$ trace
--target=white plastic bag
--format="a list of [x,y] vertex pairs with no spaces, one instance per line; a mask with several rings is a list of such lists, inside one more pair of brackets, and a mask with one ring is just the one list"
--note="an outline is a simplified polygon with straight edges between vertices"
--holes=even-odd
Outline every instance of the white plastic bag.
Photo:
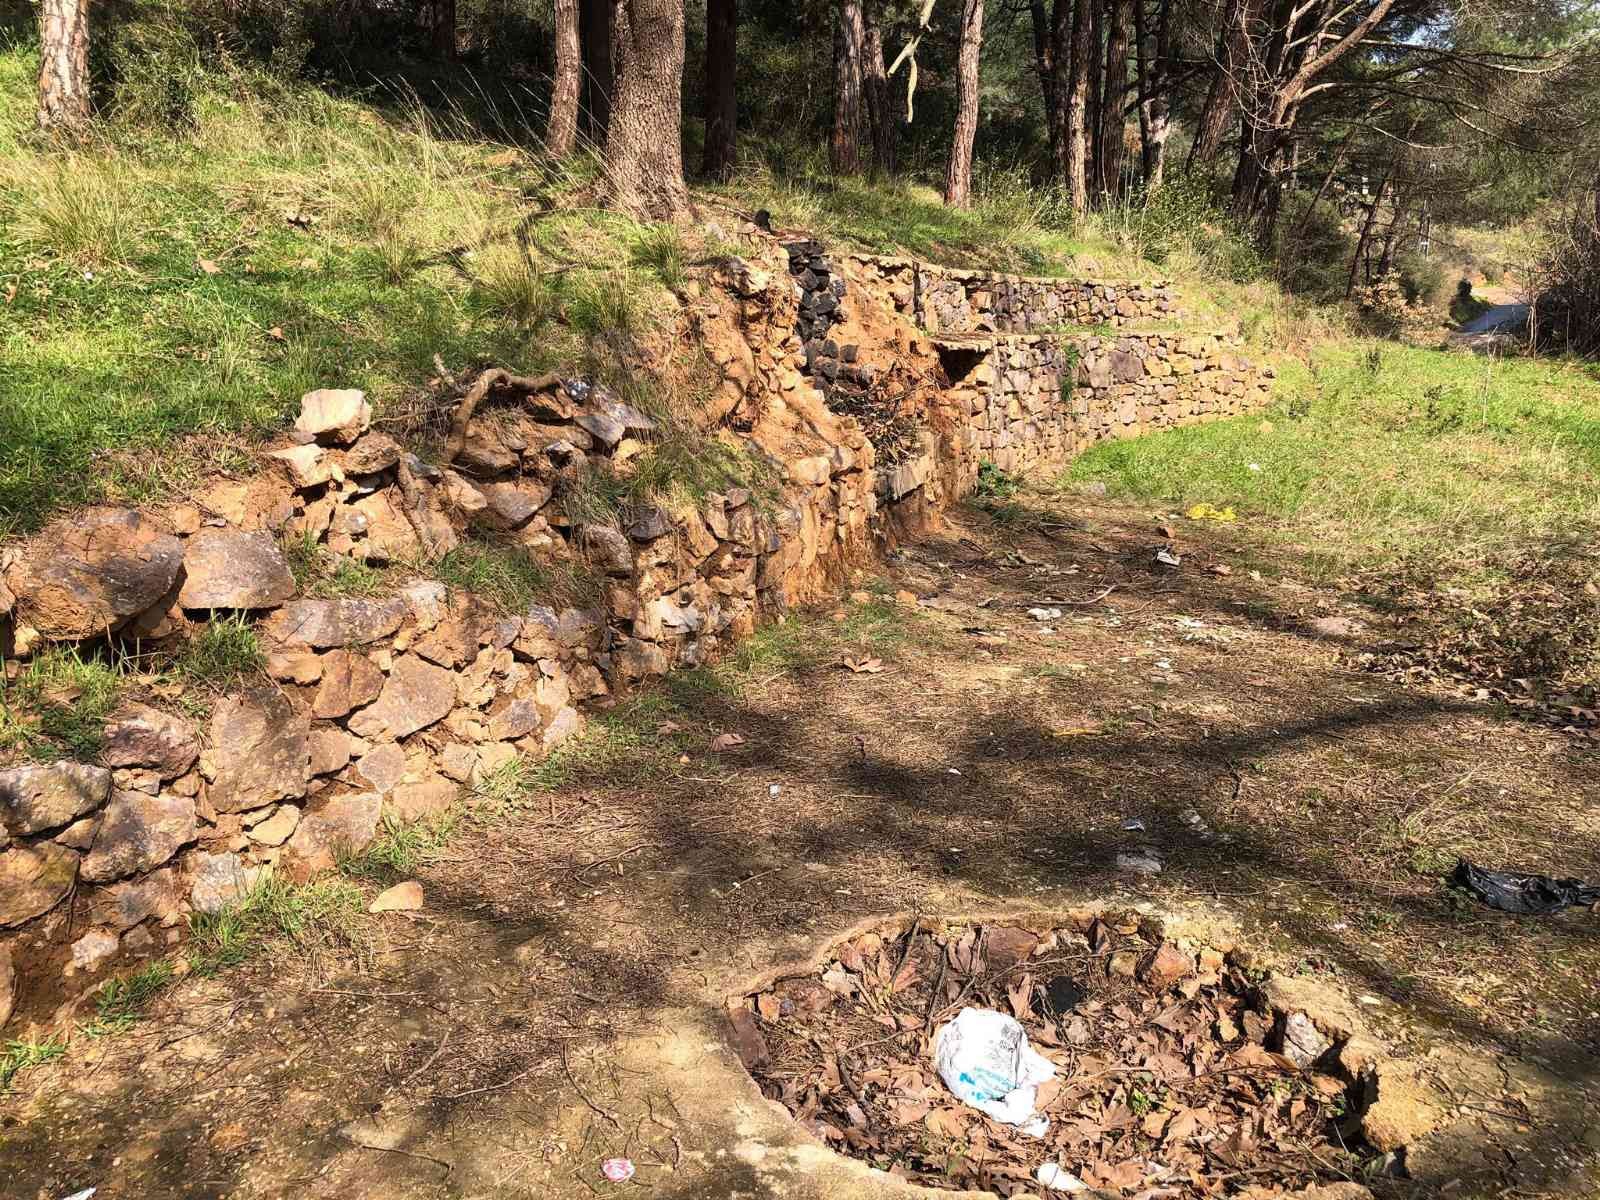
[[1023,1028],[1014,1018],[995,1011],[966,1008],[940,1030],[935,1042],[935,1063],[941,1078],[960,1100],[1002,1123],[1018,1126],[1022,1132],[1040,1137],[1048,1127],[1048,1120],[1035,1114],[1038,1085],[1056,1076],[1054,1066],[1030,1047]]

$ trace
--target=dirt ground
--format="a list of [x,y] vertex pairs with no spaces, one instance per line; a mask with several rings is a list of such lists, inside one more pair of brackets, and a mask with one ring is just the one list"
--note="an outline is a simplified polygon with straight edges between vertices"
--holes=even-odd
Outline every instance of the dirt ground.
[[[1055,496],[989,514],[967,509],[858,584],[875,595],[792,616],[720,670],[690,672],[614,711],[569,762],[567,782],[517,812],[465,825],[420,877],[426,909],[374,919],[374,954],[366,965],[270,952],[216,978],[169,987],[128,1034],[74,1043],[63,1060],[25,1073],[0,1104],[0,1194],[54,1200],[93,1186],[97,1200],[131,1197],[582,1197],[614,1191],[669,1197],[902,1195],[902,1185],[843,1167],[797,1134],[784,1142],[752,1083],[729,1069],[716,1006],[745,980],[863,919],[892,912],[979,912],[999,906],[1066,907],[1096,898],[1223,914],[1283,961],[1346,986],[1393,1046],[1435,1066],[1459,1119],[1446,1156],[1376,1188],[1397,1195],[1594,1195],[1600,1140],[1600,925],[1590,911],[1519,920],[1484,910],[1451,893],[1440,880],[1462,850],[1484,863],[1600,879],[1600,782],[1590,745],[1481,701],[1403,686],[1353,668],[1350,653],[1383,638],[1385,616],[1333,591],[1310,588],[1246,526],[1187,520],[1082,496]],[[1119,871],[1116,857],[1147,846],[1163,864],[1159,876]],[[1348,640],[1318,636],[1310,622],[1339,614],[1363,623]],[[1160,523],[1178,533],[1182,566],[1156,568]],[[640,1173],[626,1186],[604,1181],[600,1161],[627,1154]],[[1463,1065],[1466,1050],[1499,1065],[1496,1079]],[[845,670],[845,656],[881,658],[879,673]]]

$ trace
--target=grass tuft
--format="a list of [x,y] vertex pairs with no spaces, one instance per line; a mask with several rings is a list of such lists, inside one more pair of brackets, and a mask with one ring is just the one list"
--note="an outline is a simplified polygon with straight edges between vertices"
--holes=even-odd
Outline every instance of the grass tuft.
[[445,845],[455,832],[460,820],[458,812],[451,811],[429,819],[407,823],[385,816],[380,833],[364,851],[343,861],[340,866],[344,873],[356,878],[382,880],[411,875],[439,858]]
[[42,1041],[26,1040],[13,1040],[6,1043],[0,1055],[0,1095],[9,1092],[16,1077],[22,1072],[60,1058],[65,1054],[66,1044],[63,1039],[48,1037]]
[[82,1032],[93,1039],[125,1032],[136,1024],[151,999],[172,982],[176,975],[173,963],[158,959],[130,975],[109,979],[95,994],[96,1016],[93,1022],[83,1027]]
[[329,875],[299,886],[269,872],[239,901],[215,913],[196,913],[191,917],[189,955],[191,970],[204,977],[238,964],[277,943],[318,963],[330,955],[352,956],[359,961],[365,958],[368,937],[363,924],[365,905],[361,891],[345,879]]
[[97,756],[103,742],[103,724],[115,707],[124,686],[122,663],[88,655],[76,648],[47,650],[28,664],[14,682],[0,682],[0,750],[18,750],[42,762],[66,757],[88,762]]
[[240,615],[210,620],[189,639],[173,665],[177,673],[196,686],[215,688],[234,683],[265,670],[266,658],[256,631]]

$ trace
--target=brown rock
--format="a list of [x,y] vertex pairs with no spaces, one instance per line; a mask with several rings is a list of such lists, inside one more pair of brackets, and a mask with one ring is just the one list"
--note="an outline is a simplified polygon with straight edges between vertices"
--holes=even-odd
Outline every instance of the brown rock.
[[397,744],[385,743],[371,748],[359,761],[356,767],[356,775],[380,793],[390,792],[402,782],[406,773],[407,763],[404,751]]
[[273,687],[256,687],[221,701],[213,713],[208,757],[212,782],[207,795],[212,806],[219,813],[243,812],[285,799],[293,799],[304,795],[309,771],[309,718],[283,693]]
[[1127,950],[1120,950],[1113,953],[1110,957],[1107,964],[1107,971],[1109,975],[1127,978],[1132,978],[1137,974],[1139,963],[1139,957],[1137,953]]
[[410,521],[397,501],[397,489],[383,489],[355,502],[349,507],[365,521],[366,535],[362,550],[368,562],[386,563],[401,560],[413,560],[421,556],[423,548]]
[[1365,1034],[1365,1026],[1360,1016],[1346,995],[1334,987],[1310,977],[1294,977],[1273,973],[1262,987],[1263,999],[1271,1017],[1283,1019],[1296,1012],[1304,1013],[1323,1034],[1335,1041]]
[[126,880],[93,891],[90,913],[91,921],[119,930],[128,929],[150,918],[165,921],[178,913],[182,904],[182,891],[178,870],[174,867],[166,867],[139,878]]
[[629,542],[619,529],[607,525],[588,524],[580,527],[577,532],[577,544],[596,569],[613,576],[625,576],[631,574],[633,567],[633,553]]
[[247,866],[235,853],[213,854],[201,851],[192,856],[189,862],[191,884],[190,905],[197,912],[213,914],[242,900],[254,887],[264,868]]
[[382,600],[367,600],[350,598],[308,599],[291,602],[271,614],[258,628],[264,637],[284,647],[307,646],[320,649],[366,644],[391,635],[398,630],[407,613],[404,599],[395,597]]
[[193,766],[200,752],[199,732],[188,721],[142,704],[129,704],[122,707],[105,728],[101,758],[110,767],[146,767],[154,769],[162,779],[171,779],[183,774]]
[[378,698],[384,686],[384,674],[367,655],[339,648],[323,656],[321,683],[312,704],[312,715],[326,719],[340,718]]
[[377,701],[354,715],[347,725],[358,736],[375,740],[392,740],[401,738],[442,720],[453,708],[456,692],[455,679],[451,672],[433,665],[414,655],[405,655],[397,659]]
[[377,828],[382,806],[381,797],[376,793],[361,793],[320,799],[307,808],[285,849],[284,862],[297,878],[301,878],[334,867],[341,856],[358,852],[370,844]]
[[333,476],[333,463],[322,448],[311,442],[269,452],[268,457],[281,462],[288,478],[294,486],[301,489],[313,487],[329,482]]
[[369,906],[369,913],[375,914],[394,911],[419,911],[424,905],[424,895],[422,885],[415,881],[405,881],[394,885],[380,893]]
[[86,851],[91,847],[100,822],[100,816],[96,814],[78,820],[54,836],[53,841],[76,850]]
[[0,854],[0,927],[14,926],[46,913],[70,892],[77,877],[79,858],[72,850],[50,843],[41,843],[30,847],[17,846]]
[[508,741],[525,736],[538,728],[541,722],[539,707],[534,701],[527,699],[512,699],[489,717],[488,733],[491,740]]
[[514,529],[526,523],[552,498],[553,490],[549,485],[528,480],[518,482],[495,483],[485,484],[481,490],[486,504],[479,517],[484,522],[503,529]]
[[268,846],[278,846],[288,840],[298,826],[301,816],[300,810],[291,804],[284,804],[277,807],[269,818],[256,824],[249,829],[246,836],[252,841]]
[[1039,936],[1025,929],[1006,926],[988,926],[984,932],[984,944],[988,965],[991,970],[1004,970],[1028,959],[1040,940]]
[[354,389],[318,389],[302,396],[300,413],[295,423],[295,429],[304,434],[309,434],[326,443],[347,444],[354,441],[371,425],[371,408],[362,391]]
[[734,1047],[746,1069],[752,1072],[764,1068],[770,1061],[770,1052],[753,1013],[742,1006],[729,1006],[728,1013]]
[[91,850],[82,865],[81,875],[87,882],[107,882],[150,870],[167,862],[183,847],[194,840],[197,832],[196,806],[193,799],[167,795],[152,796],[136,792],[119,791],[114,793],[105,811]]
[[15,972],[11,950],[8,946],[0,945],[0,1030],[7,1024],[14,1009],[15,993]]
[[1141,965],[1139,973],[1140,980],[1150,986],[1160,989],[1168,987],[1194,970],[1194,963],[1191,957],[1170,942],[1163,942]]
[[281,651],[268,654],[266,667],[267,675],[275,680],[303,685],[308,685],[318,682],[322,674],[322,658],[313,651]]
[[386,815],[403,823],[409,823],[436,816],[449,810],[459,798],[460,790],[457,784],[439,775],[433,775],[415,783],[403,783],[394,789],[386,804]]
[[67,973],[93,972],[116,955],[120,946],[119,934],[105,930],[89,930],[71,946],[71,961]]
[[1377,1079],[1377,1098],[1362,1115],[1362,1129],[1367,1141],[1378,1150],[1386,1152],[1398,1150],[1423,1138],[1439,1126],[1444,1116],[1437,1094],[1421,1079],[1413,1065],[1399,1063],[1388,1063],[1380,1066]]
[[15,621],[53,639],[81,639],[113,629],[155,604],[171,589],[183,560],[183,545],[138,512],[125,509],[100,509],[52,525],[34,541],[27,555],[7,573],[7,582],[17,598]]
[[309,771],[312,776],[323,776],[339,771],[349,763],[351,755],[351,736],[338,727],[323,727],[312,730],[309,737]]
[[348,475],[363,475],[372,474],[393,467],[399,462],[401,449],[397,441],[385,433],[369,432],[360,437],[342,456],[342,469]]
[[293,597],[296,585],[285,556],[272,537],[264,533],[224,529],[206,529],[195,535],[187,544],[184,557],[185,577],[179,595],[179,603],[185,609],[255,609],[273,607]]
[[112,781],[111,772],[103,767],[61,761],[50,764],[23,766],[0,771],[0,829],[15,838],[69,825],[78,818],[101,807],[110,795]]

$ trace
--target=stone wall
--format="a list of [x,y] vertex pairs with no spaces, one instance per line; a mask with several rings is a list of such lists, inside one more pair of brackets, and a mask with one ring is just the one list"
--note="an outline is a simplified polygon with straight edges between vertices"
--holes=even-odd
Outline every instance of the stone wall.
[[1029,277],[933,266],[907,259],[854,256],[855,261],[876,274],[888,289],[896,308],[930,334],[1017,333],[1062,330],[1074,325],[1103,325],[1119,328],[1171,318],[1177,311],[1171,288],[1167,283],[1113,283],[1045,277]]
[[1268,399],[1268,375],[1237,353],[1238,339],[1224,335],[1184,335],[1153,333],[1106,338],[1023,335],[937,340],[935,344],[952,370],[952,386],[940,399],[962,434],[969,457],[990,461],[1004,470],[1022,472],[1063,463],[1096,442],[1236,415],[1264,405]]
[[[484,372],[471,383],[445,447],[424,457],[371,427],[371,409],[359,391],[322,390],[305,396],[297,423],[249,479],[215,479],[181,503],[73,514],[29,541],[0,549],[0,642],[9,676],[50,646],[108,642],[112,650],[173,654],[215,620],[245,620],[266,650],[265,670],[219,695],[142,686],[107,723],[98,762],[0,762],[0,1025],[9,1012],[13,954],[33,973],[66,969],[92,979],[176,941],[190,912],[216,911],[271,869],[302,879],[371,842],[385,817],[407,822],[448,808],[512,759],[543,756],[582,727],[581,703],[721,653],[766,618],[821,594],[968,491],[984,459],[1015,471],[1059,463],[1092,441],[1238,413],[1266,400],[1265,377],[1223,337],[1164,334],[931,336],[910,319],[925,283],[962,320],[1050,327],[1068,313],[1104,321],[1105,305],[1167,311],[1166,291],[987,277],[855,256],[832,262],[812,243],[792,252],[769,242],[690,281],[683,312],[703,375],[688,381],[702,398],[692,414],[650,415],[589,380]],[[696,421],[695,438],[719,440],[753,466],[750,482],[696,500],[641,502],[604,514],[579,501],[596,471],[622,491],[670,419]],[[509,611],[434,579],[430,564],[477,539],[592,579],[586,600]],[[330,557],[389,567],[387,594],[354,596],[296,580],[288,550],[312,546]],[[865,421],[835,410],[829,388],[891,404],[912,431],[881,457]]]

